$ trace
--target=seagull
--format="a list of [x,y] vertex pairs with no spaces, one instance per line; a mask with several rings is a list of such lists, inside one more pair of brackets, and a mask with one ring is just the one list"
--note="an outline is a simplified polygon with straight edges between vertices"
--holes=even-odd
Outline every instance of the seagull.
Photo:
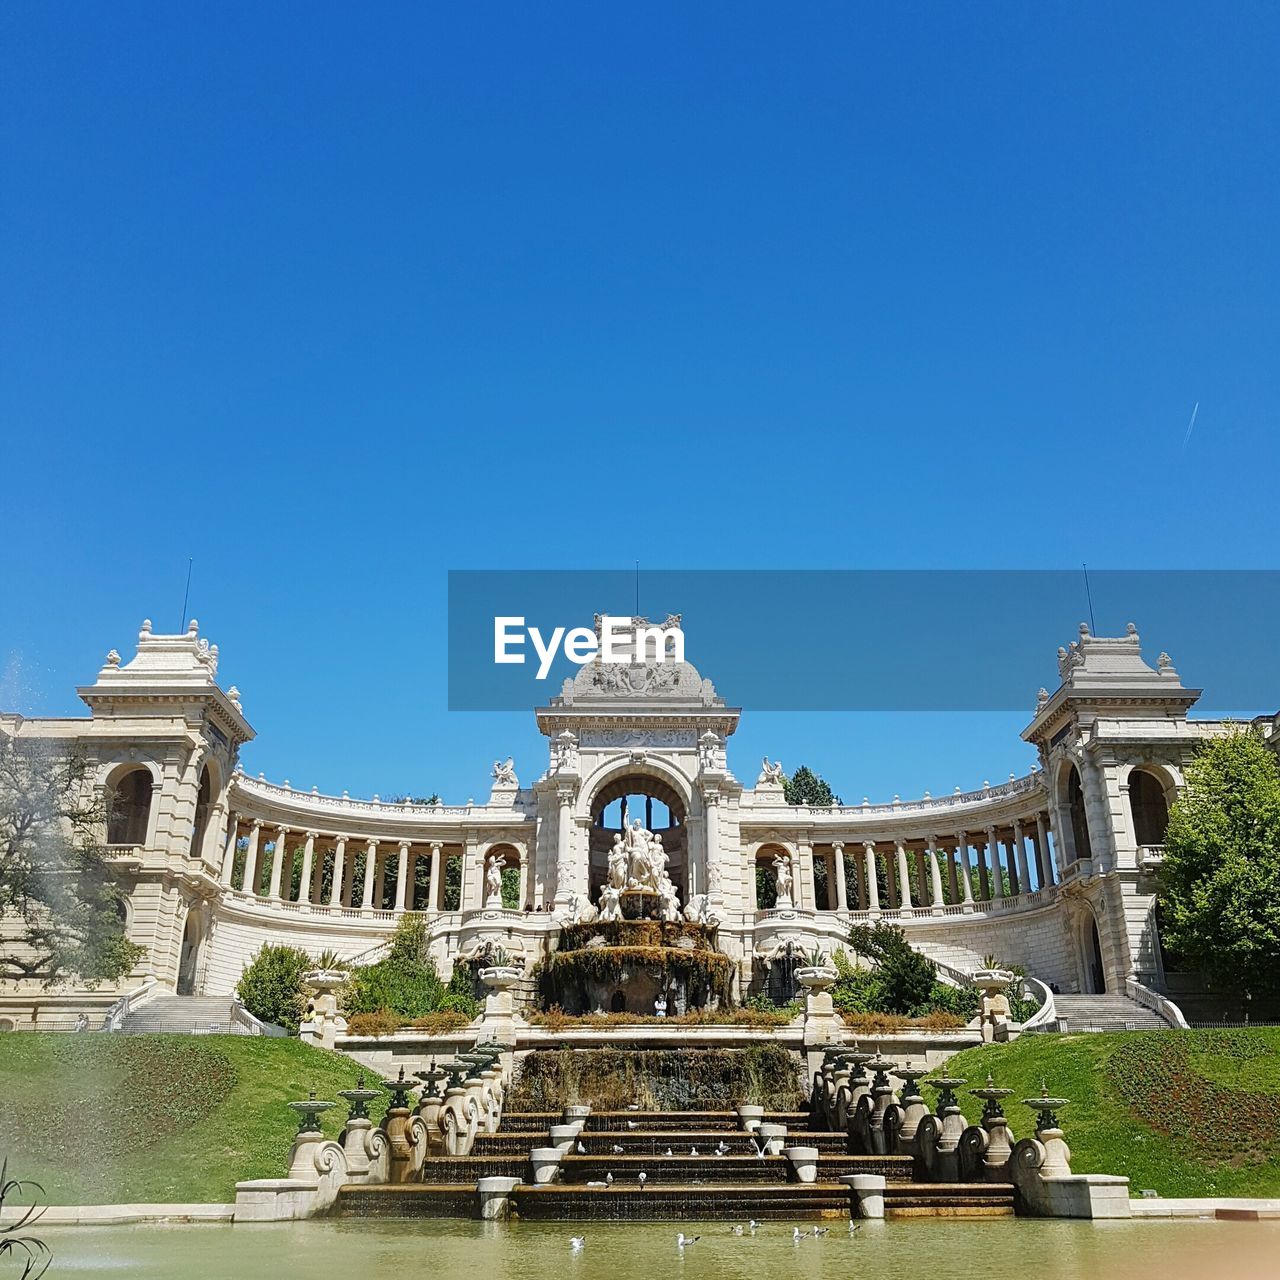
[[812,1229],[811,1234],[815,1237],[820,1237],[829,1234],[830,1228],[822,1228],[816,1227]]
[[585,1243],[585,1236],[575,1236],[570,1238],[571,1252],[576,1253],[582,1251]]
[[744,1233],[744,1226],[740,1225],[734,1225],[731,1229],[733,1235],[742,1236]]
[[669,1146],[664,1153],[665,1157],[673,1157],[673,1152]]
[[753,1137],[751,1141],[753,1149],[757,1159],[763,1159],[765,1155],[764,1147],[757,1142]]
[[692,1146],[690,1152],[690,1156],[696,1157],[699,1155],[696,1146]]
[[715,1149],[715,1154],[722,1157],[730,1151],[729,1145],[721,1141]]
[[587,1181],[587,1187],[592,1188],[605,1188],[609,1185],[607,1182],[598,1180]]
[[628,1130],[634,1130],[640,1128],[639,1122],[628,1120],[626,1123]]
[[755,1234],[759,1224],[756,1219],[750,1219],[747,1225],[752,1235]]
[[642,1190],[647,1180],[647,1175],[643,1170],[638,1173],[638,1182]]
[[679,1232],[677,1236],[677,1242],[678,1248],[682,1250],[687,1246],[697,1242],[701,1236],[686,1237],[683,1232]]
[[624,1153],[624,1147],[618,1144],[613,1144],[611,1148],[611,1154],[620,1155]]
[[851,1218],[849,1222],[849,1235],[851,1236],[861,1229],[861,1224],[855,1223]]
[[808,1236],[809,1232],[801,1232],[798,1227],[793,1227],[793,1243],[797,1243]]
[[578,1140],[576,1147],[577,1154],[584,1155],[586,1154],[586,1149],[581,1140]]
[[614,1180],[613,1176],[611,1172],[607,1172],[605,1179],[605,1185],[610,1186],[612,1185]]

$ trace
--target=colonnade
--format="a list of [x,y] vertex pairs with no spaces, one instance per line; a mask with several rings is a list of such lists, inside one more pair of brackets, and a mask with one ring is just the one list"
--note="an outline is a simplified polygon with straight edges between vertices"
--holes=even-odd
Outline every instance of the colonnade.
[[[948,906],[970,911],[987,909],[985,904],[1045,888],[1056,880],[1047,813],[1042,811],[1023,819],[940,837],[861,842],[861,848],[840,839],[823,846],[800,845],[795,856],[793,901],[799,909],[878,913],[924,910],[940,913]],[[822,901],[814,871],[815,863],[825,866],[826,902]],[[770,845],[756,855],[770,868],[776,851]]]
[[[410,910],[443,911],[446,858],[463,854],[439,841],[428,842],[425,847],[408,840],[383,841],[297,830],[231,815],[219,879],[228,887],[237,878],[239,890],[275,902],[290,902],[333,909],[388,910],[398,913]],[[424,895],[418,891],[418,862],[430,858],[430,876]],[[243,868],[236,877],[237,850],[245,842]],[[357,865],[363,868],[359,896],[356,892]],[[300,861],[298,885],[294,893],[294,870]]]

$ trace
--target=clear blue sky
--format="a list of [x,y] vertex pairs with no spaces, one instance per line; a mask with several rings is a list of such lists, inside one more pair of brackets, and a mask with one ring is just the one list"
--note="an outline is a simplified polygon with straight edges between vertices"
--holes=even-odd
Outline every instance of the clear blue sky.
[[[491,759],[513,753],[526,782],[545,764],[531,715],[446,715],[443,594],[448,567],[749,567],[1275,567],[1279,528],[1277,418],[1280,13],[1274,5],[749,5],[190,6],[9,4],[0,15],[0,416],[5,528],[0,591],[0,705],[30,713],[69,714],[110,646],[128,654],[141,617],[176,628],[188,555],[196,557],[191,602],[260,734],[245,767],[327,790],[485,795]],[[976,785],[1029,765],[1019,716],[751,716],[749,707],[730,759],[750,779],[763,752],[815,766],[852,800]],[[868,625],[948,627],[960,679],[967,645],[1018,642],[1018,618],[870,619]]]

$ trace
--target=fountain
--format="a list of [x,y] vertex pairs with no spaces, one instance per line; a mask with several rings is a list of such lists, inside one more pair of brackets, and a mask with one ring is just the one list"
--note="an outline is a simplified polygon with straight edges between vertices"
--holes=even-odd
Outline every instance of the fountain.
[[349,1103],[348,1119],[339,1139],[347,1161],[347,1170],[355,1178],[367,1176],[371,1165],[376,1158],[376,1145],[372,1138],[374,1128],[368,1112],[368,1103],[382,1096],[382,1090],[365,1087],[365,1077],[363,1071],[358,1074],[356,1088],[338,1091],[338,1095]]
[[315,1091],[311,1089],[307,1100],[289,1102],[287,1107],[299,1114],[299,1123],[298,1136],[309,1134],[322,1134],[322,1129],[318,1119],[319,1115],[337,1105],[333,1102],[317,1100]]
[[1012,1152],[1012,1137],[1001,1103],[1003,1099],[1012,1095],[1013,1089],[996,1087],[992,1077],[988,1074],[985,1086],[969,1090],[971,1094],[983,1100],[984,1104],[981,1121],[981,1128],[985,1135],[983,1160],[984,1174],[990,1181],[1006,1176],[1008,1162]]
[[405,1067],[401,1066],[397,1078],[382,1080],[382,1087],[393,1095],[380,1128],[385,1135],[389,1148],[389,1180],[394,1183],[407,1181],[411,1173],[415,1143],[411,1122],[412,1113],[409,1095],[420,1086],[405,1078]]

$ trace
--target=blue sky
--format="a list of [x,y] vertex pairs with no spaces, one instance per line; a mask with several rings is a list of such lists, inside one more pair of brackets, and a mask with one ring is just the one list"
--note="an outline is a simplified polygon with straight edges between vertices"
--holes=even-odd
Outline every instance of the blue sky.
[[[526,781],[545,763],[531,715],[445,713],[445,572],[450,568],[700,568],[1275,567],[1277,508],[1278,11],[1267,5],[763,6],[682,6],[219,6],[8,5],[0,19],[0,459],[7,517],[0,580],[0,705],[30,713],[77,714],[75,694],[112,646],[127,652],[142,616],[176,629],[188,556],[195,556],[192,604],[260,734],[245,767],[327,790],[485,794],[490,760],[512,752]],[[848,800],[978,785],[1029,765],[1020,715],[751,715],[748,708],[730,759],[750,778],[762,753],[818,767]],[[961,679],[966,646],[1020,643],[1017,617],[868,620],[868,625],[947,627]],[[1149,638],[1177,659],[1178,636]]]

